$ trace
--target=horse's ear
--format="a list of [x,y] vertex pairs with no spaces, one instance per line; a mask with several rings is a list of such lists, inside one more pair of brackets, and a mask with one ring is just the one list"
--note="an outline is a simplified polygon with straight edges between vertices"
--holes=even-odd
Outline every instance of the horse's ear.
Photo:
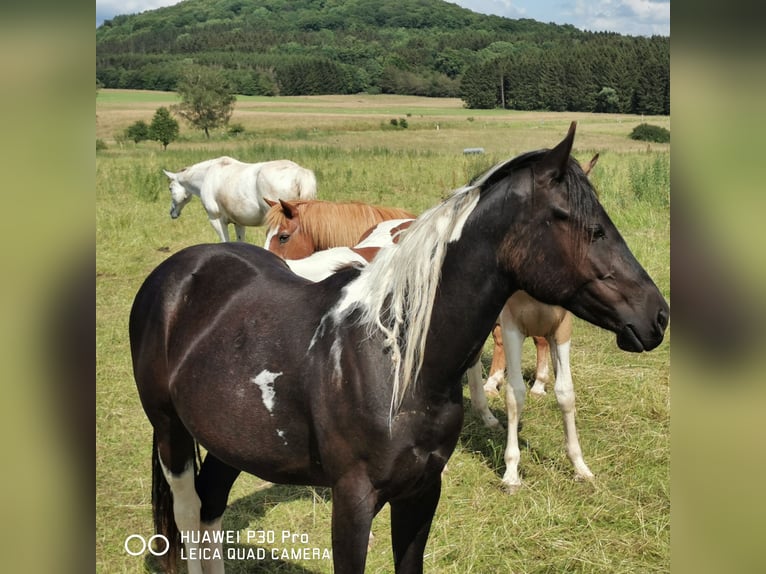
[[270,199],[266,197],[263,197],[264,200],[270,208],[275,206],[278,205],[278,202]]
[[289,202],[279,198],[279,203],[281,204],[283,213],[287,219],[291,219],[295,216],[296,210],[295,206]]
[[176,175],[175,173],[167,171],[168,170],[163,169],[163,173],[171,180],[175,180],[177,176]]
[[592,170],[595,166],[599,158],[599,153],[596,153],[586,166],[585,166],[583,170],[585,175],[587,176]]
[[551,178],[555,180],[561,180],[566,173],[569,159],[573,145],[576,128],[576,121],[573,121],[566,136],[556,147],[549,151],[541,161],[543,167]]

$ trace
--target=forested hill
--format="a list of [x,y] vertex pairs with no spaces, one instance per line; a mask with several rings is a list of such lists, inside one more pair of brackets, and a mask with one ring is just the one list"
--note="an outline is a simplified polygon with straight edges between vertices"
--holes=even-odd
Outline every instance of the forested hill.
[[658,114],[669,114],[669,37],[632,37],[615,34],[583,32],[569,25],[546,24],[526,19],[518,20],[482,15],[441,0],[186,0],[176,5],[134,15],[118,16],[96,28],[96,77],[103,87],[160,90],[174,90],[178,79],[191,64],[222,68],[236,93],[247,95],[291,95],[368,92],[462,97],[468,106],[581,111],[607,111]]

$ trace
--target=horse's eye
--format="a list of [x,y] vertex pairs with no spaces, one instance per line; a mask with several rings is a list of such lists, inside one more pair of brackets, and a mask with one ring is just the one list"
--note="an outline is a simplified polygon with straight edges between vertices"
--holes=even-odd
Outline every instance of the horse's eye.
[[278,238],[280,244],[284,244],[289,240],[290,236],[289,234],[280,234]]
[[590,230],[591,238],[591,242],[596,242],[594,241],[605,239],[606,235],[604,228],[599,224],[591,226]]

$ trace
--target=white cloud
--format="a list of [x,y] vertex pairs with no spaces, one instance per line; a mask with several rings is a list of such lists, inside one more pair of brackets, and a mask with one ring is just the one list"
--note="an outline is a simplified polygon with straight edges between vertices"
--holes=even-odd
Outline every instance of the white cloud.
[[594,31],[613,31],[625,34],[636,35],[670,35],[670,2],[666,0],[576,0],[568,3],[571,7],[569,11],[564,12],[566,18],[570,19],[572,24],[582,29]]
[[478,13],[499,15],[510,18],[522,18],[526,17],[527,10],[525,8],[518,6],[519,2],[508,0],[447,0]]
[[96,0],[96,24],[97,26],[105,20],[111,19],[118,15],[133,14],[179,3],[181,0]]

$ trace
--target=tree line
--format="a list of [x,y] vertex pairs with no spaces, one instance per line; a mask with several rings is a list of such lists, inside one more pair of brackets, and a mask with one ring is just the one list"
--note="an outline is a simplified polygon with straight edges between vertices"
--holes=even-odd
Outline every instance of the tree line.
[[505,107],[524,109],[669,113],[669,38],[583,32],[573,27],[481,15],[440,0],[187,0],[176,5],[136,15],[119,16],[96,29],[96,78],[104,87],[174,91],[186,68],[193,64],[221,70],[234,93],[245,95],[289,95],[383,93],[462,98],[468,108]]

